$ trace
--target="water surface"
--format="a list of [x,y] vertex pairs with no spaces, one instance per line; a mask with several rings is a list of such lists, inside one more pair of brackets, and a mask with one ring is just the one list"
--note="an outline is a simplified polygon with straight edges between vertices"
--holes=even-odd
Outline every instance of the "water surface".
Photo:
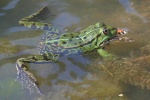
[[[146,0],[139,1],[137,0],[73,0],[9,0],[2,0],[0,6],[0,39],[1,43],[0,54],[0,100],[12,100],[12,98],[15,100],[50,100],[62,100],[77,99],[84,97],[84,93],[87,93],[87,91],[91,91],[88,97],[82,100],[98,100],[104,97],[105,98],[109,99],[109,96],[116,96],[120,93],[128,91],[125,96],[131,100],[149,100],[149,90],[144,90],[138,87],[127,88],[123,92],[121,85],[112,84],[114,83],[94,75],[92,70],[88,70],[89,64],[95,59],[100,58],[96,53],[84,56],[72,57],[62,57],[58,63],[38,64],[30,64],[30,69],[37,78],[38,79],[40,88],[43,92],[45,96],[41,97],[37,94],[30,94],[28,89],[22,89],[22,85],[15,81],[15,79],[17,76],[17,72],[15,68],[15,63],[18,58],[27,56],[31,54],[37,54],[38,52],[37,46],[40,38],[44,31],[38,30],[34,30],[23,27],[18,24],[18,22],[20,19],[37,11],[44,6],[48,6],[48,7],[55,16],[44,21],[46,21],[53,24],[60,29],[61,34],[67,30],[69,32],[73,32],[77,31],[94,24],[99,21],[102,21],[108,25],[111,25],[116,27],[128,29],[130,34],[128,34],[129,37],[133,37],[135,41],[132,43],[119,43],[110,45],[107,49],[108,51],[121,57],[136,57],[140,48],[141,47],[147,44],[149,44],[150,32],[149,28],[150,14],[149,12],[150,8],[149,6],[150,2]],[[86,88],[90,86],[96,88],[105,85],[104,87],[116,87],[114,88],[109,88],[112,92],[104,91],[100,92],[95,90],[86,90]],[[80,92],[78,91],[80,87],[85,88],[85,91]],[[73,94],[77,94],[79,97],[74,96]],[[64,97],[64,93],[69,96]],[[102,95],[98,97],[98,93]],[[97,93],[94,96],[93,92]],[[98,82],[97,79],[101,79]],[[101,85],[100,82],[104,82]],[[119,100],[125,100],[123,98]]]

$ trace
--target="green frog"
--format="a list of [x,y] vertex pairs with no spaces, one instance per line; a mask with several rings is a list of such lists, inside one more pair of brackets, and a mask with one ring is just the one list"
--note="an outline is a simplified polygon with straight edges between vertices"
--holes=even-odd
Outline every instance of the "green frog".
[[114,27],[110,26],[106,26],[103,22],[98,22],[94,25],[92,25],[78,32],[75,32],[60,34],[59,30],[54,26],[50,24],[38,21],[47,17],[44,17],[50,14],[49,8],[45,7],[44,7],[32,15],[23,18],[19,21],[20,25],[34,29],[46,30],[47,32],[41,38],[41,40],[38,46],[39,48],[39,55],[35,55],[18,59],[16,63],[16,67],[18,72],[18,75],[17,80],[22,83],[26,83],[27,84],[26,88],[30,89],[32,91],[37,91],[40,93],[38,86],[37,81],[33,74],[28,70],[26,63],[32,63],[55,62],[59,60],[59,57],[69,55],[78,55],[84,54],[90,52],[96,51],[105,59],[107,59],[115,57],[114,55],[110,54],[106,51],[104,50],[104,46],[113,40],[123,40],[129,42],[133,41],[132,40],[126,37],[121,37],[118,35],[122,35],[127,33],[127,31],[123,29],[118,29]]

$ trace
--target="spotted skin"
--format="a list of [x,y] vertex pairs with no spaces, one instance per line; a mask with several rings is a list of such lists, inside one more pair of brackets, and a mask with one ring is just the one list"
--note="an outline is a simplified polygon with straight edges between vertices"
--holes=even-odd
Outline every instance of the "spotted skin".
[[[16,67],[18,72],[18,75],[17,80],[22,83],[26,84],[26,88],[32,90],[31,87],[35,89],[35,92],[41,93],[38,87],[37,81],[33,74],[28,70],[26,63],[35,63],[52,62],[56,62],[59,58],[61,56],[73,54],[83,54],[97,50],[98,53],[104,58],[108,58],[113,56],[104,50],[103,47],[108,43],[114,39],[121,40],[123,40],[123,38],[119,37],[119,35],[126,34],[126,31],[110,26],[106,26],[103,22],[98,22],[94,25],[92,25],[78,32],[76,32],[60,34],[58,29],[54,26],[50,24],[41,22],[39,21],[44,19],[51,14],[47,7],[44,7],[37,12],[31,15],[24,18],[23,18],[19,21],[20,25],[34,29],[46,30],[48,32],[44,34],[43,34],[41,38],[41,40],[38,45],[40,54],[22,58],[19,58],[16,63]],[[128,37],[127,41],[130,40]]]

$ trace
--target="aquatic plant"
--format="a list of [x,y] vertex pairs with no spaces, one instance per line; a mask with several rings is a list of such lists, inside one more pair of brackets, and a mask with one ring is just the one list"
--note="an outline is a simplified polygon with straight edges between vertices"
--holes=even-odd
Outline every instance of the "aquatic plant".
[[1,48],[0,49],[0,53],[9,54],[17,53],[15,52],[17,51],[14,46],[12,46],[11,42],[9,40],[2,38],[0,40],[0,44]]
[[141,48],[141,56],[136,58],[128,59],[124,59],[108,62],[107,61],[103,63],[99,64],[100,63],[94,63],[96,64],[91,66],[97,66],[95,67],[99,70],[102,70],[117,81],[119,82],[119,81],[127,83],[134,85],[139,86],[142,88],[150,89],[150,73],[149,69],[150,65],[150,55],[147,54],[150,54],[150,45],[148,45]]

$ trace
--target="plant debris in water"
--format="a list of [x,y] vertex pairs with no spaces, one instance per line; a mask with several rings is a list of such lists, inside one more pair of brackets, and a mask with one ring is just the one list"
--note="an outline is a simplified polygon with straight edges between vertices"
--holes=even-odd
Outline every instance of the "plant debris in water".
[[136,86],[140,86],[142,88],[150,89],[150,73],[149,69],[150,65],[150,54],[149,56],[150,49],[150,45],[148,45],[146,46],[141,48],[141,56],[136,58],[128,59],[124,59],[113,61],[107,62],[109,61],[104,61],[104,63],[102,64],[98,64],[100,63],[95,62],[92,66],[96,67],[96,70],[102,71],[106,73],[117,81],[119,82],[119,81],[131,84]]
[[12,45],[10,41],[6,39],[2,39],[1,37],[0,41],[0,45],[1,49],[0,47],[0,53],[8,54],[12,54],[17,52],[15,47],[13,46]]

